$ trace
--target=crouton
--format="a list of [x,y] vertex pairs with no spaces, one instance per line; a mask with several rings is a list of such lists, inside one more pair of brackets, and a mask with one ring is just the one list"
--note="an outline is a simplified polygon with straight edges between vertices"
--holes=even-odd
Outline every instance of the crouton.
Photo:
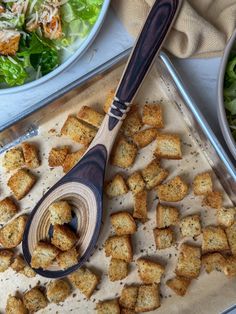
[[67,226],[65,225],[54,225],[53,232],[53,236],[51,240],[51,243],[62,251],[66,251],[71,249],[75,244],[77,240],[76,234]]
[[211,175],[209,172],[203,172],[205,173],[201,173],[195,176],[193,183],[193,188],[195,196],[196,195],[204,195],[209,193],[212,192],[213,188],[213,185]]
[[231,251],[233,255],[236,255],[236,222],[235,220],[234,224],[229,227],[227,227],[225,231],[226,231],[226,236],[227,234],[228,241]]
[[12,261],[14,253],[12,252],[14,251],[6,250],[0,250],[0,272],[2,272],[6,271],[9,267]]
[[111,300],[101,301],[97,303],[96,308],[96,310],[97,314],[120,314],[120,307],[117,299],[113,299]]
[[127,235],[119,236],[115,235],[108,238],[105,243],[105,253],[107,257],[110,256],[117,259],[121,259],[127,262],[131,262],[133,258],[133,253],[131,240],[129,236]]
[[219,271],[223,271],[225,266],[226,262],[225,258],[219,253],[209,253],[211,254],[206,254],[202,256],[202,264],[205,269],[207,273],[210,273],[215,270]]
[[61,19],[59,14],[55,14],[57,15],[53,15],[47,23],[42,23],[42,25],[44,36],[45,38],[49,38],[50,40],[54,40],[58,39],[63,36],[62,29],[62,24]]
[[121,168],[128,168],[132,166],[135,160],[137,153],[137,148],[135,144],[131,143],[130,143],[124,138],[120,138],[116,143],[116,144],[113,150],[111,160],[112,165],[117,166]]
[[21,255],[17,255],[14,259],[13,263],[11,264],[11,268],[18,273],[20,273],[24,275],[29,278],[31,278],[35,277],[36,273],[27,265],[24,259]]
[[217,211],[216,215],[218,223],[222,226],[225,227],[229,227],[234,223],[234,219],[236,211],[236,208],[219,208]]
[[99,128],[104,118],[104,114],[102,114],[87,106],[83,106],[80,110],[77,116],[79,119],[97,128]]
[[29,278],[32,278],[36,276],[36,274],[34,270],[30,267],[27,265],[18,273],[20,273]]
[[40,241],[35,248],[32,255],[31,262],[31,266],[36,269],[39,268],[47,269],[48,267],[52,265],[52,263],[56,257],[59,253],[59,249],[52,245],[52,244]]
[[120,306],[121,306],[128,309],[134,309],[136,304],[138,293],[138,286],[132,285],[128,285],[130,286],[125,285],[122,290],[121,295],[119,299],[119,302]]
[[181,219],[180,223],[180,227],[181,235],[184,237],[195,237],[201,234],[201,222],[200,215],[194,214],[196,215],[190,215],[185,217]]
[[127,183],[129,187],[133,194],[136,194],[144,190],[145,188],[145,183],[139,171],[136,171],[128,178]]
[[229,276],[227,277],[232,277],[236,276],[236,257],[234,256],[229,256],[228,258],[227,256],[226,262],[226,266],[225,264],[224,271],[225,275]]
[[64,302],[67,297],[71,294],[71,288],[69,284],[66,280],[61,279],[61,280],[52,281],[47,285],[46,290],[46,294],[49,301],[53,303],[57,303]]
[[163,128],[164,126],[163,115],[162,108],[160,105],[154,104],[145,104],[143,108],[143,112],[142,119],[144,124],[152,126],[158,128]]
[[162,276],[165,270],[165,267],[156,262],[151,261],[147,259],[141,258],[140,257],[137,261],[138,270],[139,276],[142,281],[147,284],[156,283],[160,283],[161,279]]
[[135,311],[134,310],[122,308],[121,310],[121,314],[135,314]]
[[139,148],[143,148],[145,147],[155,140],[158,133],[157,129],[155,128],[150,128],[138,132],[133,135],[132,138],[134,142]]
[[179,222],[179,210],[177,209],[179,208],[162,205],[159,203],[156,209],[156,223],[158,228],[163,228],[168,227],[172,225],[177,225]]
[[18,207],[15,203],[10,197],[6,197],[0,201],[0,223],[5,223],[9,221],[18,211]]
[[146,184],[146,188],[149,190],[162,183],[167,177],[169,173],[166,169],[161,168],[160,163],[155,159],[145,167],[142,171],[142,175],[144,180]]
[[191,283],[191,281],[190,279],[178,276],[174,277],[176,278],[169,279],[166,283],[166,285],[176,293],[176,294],[180,296],[184,296],[186,293],[190,283]]
[[4,13],[5,12],[5,8],[1,5],[0,6],[0,13]]
[[61,130],[61,134],[69,137],[76,142],[87,146],[92,141],[96,134],[96,129],[80,121],[75,117],[73,116],[69,116],[63,126]]
[[67,146],[62,147],[52,148],[49,153],[48,162],[49,167],[54,167],[63,166],[65,160],[67,155],[68,155],[69,151],[69,147]]
[[18,31],[5,29],[4,30],[0,30],[0,36],[1,40],[0,45],[0,54],[3,55],[7,56],[10,55],[15,55],[19,48],[20,34]]
[[154,152],[154,154],[157,158],[172,159],[182,159],[181,142],[179,135],[175,134],[163,134],[159,133],[156,138],[157,144],[157,146]]
[[4,248],[13,248],[20,244],[22,240],[27,220],[27,215],[21,215],[0,229],[0,242]]
[[9,171],[14,170],[20,168],[25,165],[25,162],[22,150],[20,147],[15,148],[11,149],[5,153],[3,161],[3,167],[4,167]]
[[202,242],[202,249],[203,253],[213,252],[220,251],[228,250],[230,248],[229,247],[226,235],[224,230],[219,226],[208,226],[204,228],[202,233],[203,237]]
[[90,270],[88,268],[82,267],[68,276],[69,279],[73,285],[77,288],[89,299],[93,293],[97,285],[99,284],[100,278]]
[[134,200],[134,206],[133,217],[139,219],[143,222],[145,222],[147,219],[147,192],[148,191],[144,190],[138,193],[133,196]]
[[63,172],[66,173],[70,171],[80,160],[86,151],[87,149],[87,147],[85,147],[75,152],[68,154],[67,155],[63,163]]
[[40,289],[36,287],[33,288],[25,293],[24,292],[23,299],[23,303],[30,313],[33,313],[38,311],[46,307],[48,303],[46,298]]
[[121,174],[116,174],[110,182],[109,181],[105,187],[105,191],[108,197],[111,198],[126,194],[128,191],[128,189],[124,179]]
[[156,249],[163,249],[168,248],[172,246],[174,242],[174,237],[173,230],[170,228],[168,228],[160,229],[157,228],[153,230],[154,234],[154,237],[156,245]]
[[30,144],[30,143],[25,142],[23,143],[22,144],[22,149],[25,161],[25,164],[27,168],[34,169],[39,167],[40,166],[40,162],[39,157],[38,150],[34,144]]
[[72,209],[70,204],[66,201],[59,201],[52,203],[48,208],[48,209],[50,213],[50,222],[52,225],[56,225],[57,224],[62,225],[66,223],[69,223],[72,219]]
[[177,276],[181,276],[189,278],[196,278],[199,276],[201,267],[201,252],[200,248],[195,246],[189,245],[184,243],[180,246],[180,250],[177,265],[175,271],[175,272]]
[[140,285],[138,290],[138,294],[137,301],[135,307],[135,312],[145,312],[152,311],[160,307],[160,301],[159,290],[159,286],[155,284],[152,284],[148,285]]
[[78,262],[78,258],[79,254],[74,246],[73,248],[67,251],[59,253],[56,258],[56,260],[58,264],[59,267],[64,270],[69,268],[72,266],[76,265]]
[[116,259],[112,258],[110,261],[108,272],[108,275],[111,282],[121,280],[127,277],[128,275],[128,263],[125,261],[120,259]]
[[131,234],[135,233],[137,229],[136,224],[132,216],[127,212],[123,211],[124,212],[118,212],[111,215],[111,223],[114,230],[117,235],[124,235]]
[[222,201],[223,203],[222,197],[222,193],[218,191],[212,191],[214,192],[209,192],[204,198],[202,204],[204,206],[206,206],[217,209],[222,208]]
[[27,314],[28,312],[28,311],[25,306],[21,299],[14,296],[9,295],[7,301],[5,312],[7,314]]
[[171,180],[164,184],[157,186],[157,193],[160,200],[170,202],[176,202],[182,200],[187,195],[188,191],[188,185],[183,181],[181,177],[177,176]]
[[12,191],[17,200],[21,200],[23,197],[27,195],[36,182],[36,178],[33,174],[26,170],[22,169],[20,169],[14,174],[9,179],[7,184]]
[[107,94],[105,102],[103,106],[103,109],[105,113],[108,113],[110,109],[110,107],[113,102],[115,91],[116,90],[112,90]]
[[132,109],[127,115],[126,119],[125,119],[121,128],[125,136],[131,136],[136,133],[142,128],[143,124],[140,115],[135,106],[133,106]]

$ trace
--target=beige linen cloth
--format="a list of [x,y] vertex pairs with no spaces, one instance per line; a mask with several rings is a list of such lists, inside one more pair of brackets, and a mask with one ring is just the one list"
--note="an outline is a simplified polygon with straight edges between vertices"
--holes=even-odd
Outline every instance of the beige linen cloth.
[[[164,45],[167,50],[178,57],[182,58],[193,57],[211,57],[221,55],[227,41],[230,37],[236,25],[236,0],[183,0],[182,8],[176,21]],[[154,0],[113,0],[112,3],[115,10],[127,29],[133,36],[137,36],[142,25]]]

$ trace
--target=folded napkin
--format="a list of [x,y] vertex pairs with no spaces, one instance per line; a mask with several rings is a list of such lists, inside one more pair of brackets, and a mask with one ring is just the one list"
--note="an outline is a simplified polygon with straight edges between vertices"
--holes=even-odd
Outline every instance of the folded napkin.
[[[167,50],[178,57],[182,58],[193,57],[211,57],[221,55],[227,41],[230,37],[236,25],[236,0],[184,0],[182,6],[181,10],[169,35],[164,45]],[[147,15],[154,0],[113,0],[112,3],[115,10],[129,32],[136,37]]]

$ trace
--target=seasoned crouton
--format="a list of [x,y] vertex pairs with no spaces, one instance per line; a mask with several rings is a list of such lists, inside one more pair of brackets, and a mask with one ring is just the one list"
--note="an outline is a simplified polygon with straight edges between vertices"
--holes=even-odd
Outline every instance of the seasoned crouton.
[[62,25],[60,16],[57,14],[58,15],[53,15],[48,22],[49,23],[44,23],[42,24],[43,28],[44,36],[45,38],[49,38],[50,40],[59,39],[61,36],[62,38]]
[[172,225],[177,225],[179,222],[179,212],[178,208],[174,207],[167,206],[159,204],[158,205],[156,209],[156,223],[158,228],[163,228],[168,227]]
[[131,240],[129,236],[127,235],[119,236],[115,235],[108,238],[105,243],[105,253],[107,257],[110,256],[117,259],[121,259],[127,262],[131,262],[133,258],[133,253]]
[[202,233],[203,237],[202,244],[202,249],[203,253],[213,252],[220,251],[228,250],[229,248],[227,238],[225,233],[223,229],[219,226],[208,226],[204,228]]
[[77,264],[78,262],[78,258],[79,254],[74,246],[73,248],[67,251],[59,253],[56,258],[57,262],[59,267],[64,270],[67,269],[72,266]]
[[141,172],[136,171],[128,178],[127,183],[129,187],[133,194],[136,194],[144,190],[145,188],[145,183],[140,173]]
[[25,293],[24,293],[23,297],[23,301],[26,308],[27,308],[30,313],[33,313],[38,311],[46,307],[48,303],[46,298],[39,288],[35,287],[33,288]]
[[178,276],[174,277],[176,278],[169,279],[166,283],[167,286],[174,291],[177,295],[182,296],[184,296],[186,294],[188,287],[191,282],[191,280],[190,279]]
[[48,208],[48,209],[50,213],[50,222],[52,225],[56,225],[57,224],[62,225],[71,221],[72,217],[72,209],[70,205],[67,201],[59,201],[52,203]]
[[15,148],[11,149],[5,153],[3,161],[3,167],[4,167],[8,170],[14,170],[19,168],[25,165],[25,162],[22,150],[19,146],[18,148]]
[[159,133],[156,138],[157,144],[157,146],[154,152],[154,154],[157,158],[174,159],[182,159],[181,142],[179,135],[175,134],[163,134]]
[[27,265],[24,259],[21,255],[17,255],[14,259],[13,263],[11,264],[11,268],[18,273],[18,272],[24,275],[29,278],[31,278],[35,277],[36,273]]
[[61,280],[52,281],[47,285],[46,290],[47,297],[49,301],[53,303],[57,303],[64,302],[66,298],[70,295],[71,291],[71,288],[69,284],[66,280],[61,279]]
[[83,122],[79,121],[76,117],[72,116],[69,116],[63,126],[61,130],[61,134],[69,137],[76,142],[77,142],[83,145],[88,145],[92,141],[96,134],[96,129],[90,126]]
[[0,6],[0,13],[1,13],[5,12],[5,8],[1,5]]
[[88,268],[82,267],[68,276],[69,279],[73,285],[77,288],[89,299],[93,293],[97,285],[99,284],[100,278],[90,270]]
[[219,271],[223,271],[225,266],[226,262],[225,258],[219,253],[209,253],[211,254],[206,254],[202,256],[202,264],[205,269],[207,273],[209,273],[215,270]]
[[209,193],[212,192],[213,186],[211,175],[209,172],[205,172],[200,174],[199,174],[195,176],[193,183],[193,188],[195,196],[196,195],[204,195]]
[[103,109],[105,113],[108,113],[110,109],[110,107],[112,103],[114,98],[115,90],[112,90],[107,94],[106,98],[104,106],[103,104]]
[[135,314],[135,311],[134,310],[122,308],[121,310],[121,314]]
[[13,255],[14,255],[13,251],[7,250],[0,250],[0,272],[3,272],[7,270],[10,265],[12,261]]
[[0,223],[5,223],[9,221],[18,211],[18,207],[15,203],[10,197],[6,197],[0,201]]
[[51,240],[51,243],[62,251],[66,251],[71,249],[75,244],[77,240],[76,234],[67,226],[65,225],[54,225],[53,232],[53,236]]
[[154,104],[145,104],[143,108],[143,113],[142,117],[143,123],[157,128],[163,128],[164,126],[163,115],[162,108],[160,105]]
[[120,259],[116,259],[112,258],[110,261],[108,272],[108,275],[111,282],[121,280],[127,277],[128,275],[128,263],[125,261]]
[[20,169],[14,174],[9,179],[7,184],[12,191],[17,200],[21,200],[24,196],[26,196],[28,192],[29,192],[36,182],[36,178],[33,174],[28,171],[24,169]]
[[232,253],[234,255],[236,255],[236,222],[235,220],[234,224],[229,227],[226,228],[226,233],[228,240],[229,245]]
[[21,299],[14,296],[9,295],[7,301],[5,312],[7,314],[27,314],[28,312],[28,311],[23,303]]
[[102,114],[87,106],[83,106],[80,110],[77,116],[79,119],[97,128],[99,128],[104,118],[104,114]]
[[137,229],[136,224],[133,218],[130,214],[130,213],[124,211],[122,212],[117,212],[111,215],[111,224],[114,230],[117,235],[124,235],[131,234],[135,233]]
[[175,271],[175,272],[177,276],[181,276],[189,278],[196,278],[199,276],[201,267],[201,252],[200,248],[195,246],[189,245],[184,243],[180,246],[180,250],[177,265]]
[[162,276],[165,270],[165,267],[156,262],[151,261],[147,259],[141,258],[140,257],[137,261],[138,271],[140,279],[145,283],[149,284],[154,283],[160,283],[161,279]]
[[159,285],[153,284],[149,284],[151,285],[140,285],[138,290],[138,294],[137,301],[135,307],[135,312],[145,312],[152,311],[160,307],[160,306]]
[[110,182],[109,181],[105,188],[105,191],[108,197],[111,198],[126,194],[128,191],[128,189],[124,179],[121,174],[116,174]]
[[69,147],[67,146],[62,147],[52,148],[49,153],[48,162],[48,163],[50,167],[54,167],[63,166],[65,160],[67,155],[68,155],[69,151]]
[[21,215],[0,229],[0,242],[4,248],[13,248],[20,244],[22,240],[27,220],[27,215]]
[[154,237],[156,245],[156,249],[164,249],[172,246],[174,242],[174,237],[173,230],[170,228],[168,228],[160,229],[157,228],[153,230],[154,234]]
[[120,314],[120,307],[117,299],[112,299],[114,300],[110,300],[102,301],[98,302],[96,306],[96,310],[97,314]]
[[31,266],[34,268],[41,268],[45,269],[49,267],[52,263],[56,257],[59,253],[59,250],[53,245],[52,244],[40,241],[35,248],[32,255],[31,262]]
[[147,165],[142,171],[142,175],[146,184],[146,188],[149,190],[162,183],[167,177],[169,173],[168,171],[162,168],[161,167],[159,162],[155,159]]
[[30,143],[25,142],[23,143],[22,144],[22,148],[25,161],[25,164],[27,168],[34,169],[39,167],[40,166],[40,162],[39,157],[38,150],[34,144],[30,144]]
[[136,304],[138,293],[138,286],[132,285],[128,285],[130,286],[125,285],[122,290],[121,295],[119,301],[120,306],[121,306],[128,309],[134,309]]
[[227,277],[232,277],[236,276],[236,257],[234,256],[229,256],[228,258],[227,256],[226,262],[226,266],[225,264],[224,271],[225,275],[229,276]]
[[196,215],[190,215],[185,217],[181,219],[180,223],[180,227],[181,235],[184,237],[195,237],[201,234],[201,224],[200,215],[194,214]]
[[170,202],[176,202],[181,200],[187,195],[188,191],[188,185],[183,181],[181,177],[177,176],[171,180],[164,184],[157,186],[157,193],[160,200]]
[[68,154],[67,155],[63,163],[63,169],[64,173],[66,173],[70,171],[80,160],[86,151],[88,149],[85,147],[75,152]]
[[217,211],[217,215],[216,213],[218,223],[222,226],[225,227],[229,227],[234,223],[234,219],[236,211],[236,208],[219,208]]
[[142,120],[139,113],[134,105],[133,105],[132,109],[127,115],[126,119],[125,119],[121,128],[125,136],[131,136],[136,133],[142,128],[143,124],[142,125]]
[[222,197],[222,193],[218,191],[208,192],[203,200],[203,206],[207,206],[212,208],[216,208],[217,209],[222,208],[222,201],[223,203]]
[[18,273],[20,273],[29,278],[32,278],[36,276],[36,274],[34,270],[30,267],[27,265]]
[[157,129],[155,128],[150,128],[138,132],[133,135],[132,138],[134,142],[139,148],[143,148],[145,147],[155,140],[158,133]]
[[137,153],[137,148],[135,144],[131,143],[130,143],[124,138],[120,138],[116,143],[115,147],[113,151],[111,161],[112,165],[117,166],[121,168],[127,168],[132,166],[135,160]]
[[15,55],[19,48],[20,34],[18,31],[5,29],[4,30],[0,30],[0,36],[1,40],[0,45],[0,54],[8,56],[9,55]]
[[147,192],[148,191],[144,190],[138,193],[133,196],[134,198],[134,206],[133,217],[139,219],[143,222],[145,222],[147,219]]

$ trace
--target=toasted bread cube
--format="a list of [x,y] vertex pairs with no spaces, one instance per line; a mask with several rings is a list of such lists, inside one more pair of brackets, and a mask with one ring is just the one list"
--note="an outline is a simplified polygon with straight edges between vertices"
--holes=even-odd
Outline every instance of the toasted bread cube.
[[129,236],[127,235],[119,236],[115,235],[108,238],[105,243],[105,253],[107,257],[110,256],[113,258],[117,259],[121,259],[127,262],[131,262],[133,258],[133,253],[131,240]]
[[108,183],[105,188],[105,191],[108,197],[111,198],[126,194],[128,191],[128,189],[124,179],[121,174],[116,174],[113,179],[109,182]]
[[149,284],[154,283],[160,283],[161,279],[162,276],[165,270],[165,267],[156,262],[154,262],[144,258],[139,258],[137,261],[138,271],[140,279],[145,283]]
[[217,209],[222,208],[222,201],[223,203],[222,197],[222,193],[218,191],[213,191],[208,193],[203,200],[203,206],[207,206],[212,208],[216,208]]
[[122,308],[121,310],[121,314],[135,314],[135,311],[134,310]]
[[20,168],[25,165],[25,162],[22,150],[20,147],[15,148],[11,149],[5,153],[3,161],[3,167],[10,171],[13,170]]
[[140,173],[141,172],[136,171],[128,178],[127,183],[129,187],[133,194],[136,194],[144,190],[145,188],[145,183]]
[[235,220],[234,224],[227,228],[226,228],[225,232],[226,230],[226,236],[227,234],[228,241],[231,251],[233,255],[236,255],[236,222]]
[[108,272],[108,275],[111,282],[121,280],[127,277],[128,275],[128,263],[125,261],[120,259],[116,259],[112,258],[110,261]]
[[27,308],[30,313],[33,313],[38,311],[46,307],[48,303],[46,298],[39,288],[35,287],[33,288],[25,293],[24,293],[23,297],[23,301],[26,308]]
[[138,193],[133,196],[134,198],[134,206],[133,217],[139,219],[143,222],[145,222],[147,219],[147,192],[148,191],[144,190]]
[[36,274],[34,270],[30,267],[27,265],[26,265],[23,270],[19,271],[21,272],[18,272],[29,278],[32,278],[36,276]]
[[87,146],[92,141],[96,134],[96,129],[80,121],[75,117],[73,116],[69,116],[63,126],[61,130],[61,134],[69,137],[76,142]]
[[164,184],[157,186],[157,193],[160,200],[170,202],[176,202],[182,200],[187,195],[188,191],[188,185],[183,181],[181,177],[177,176],[171,180]]
[[96,306],[96,310],[97,314],[120,314],[120,307],[117,299],[112,299],[114,300],[110,300],[102,301],[98,302]]
[[59,201],[52,203],[48,208],[48,209],[50,213],[50,222],[52,225],[56,225],[57,224],[62,225],[66,223],[69,223],[72,219],[72,209],[70,205],[67,201]]
[[219,226],[208,226],[204,228],[202,233],[203,235],[202,245],[202,249],[203,253],[213,252],[220,251],[228,250],[230,248],[229,247],[226,235],[224,230]]
[[193,183],[193,188],[195,196],[196,195],[204,195],[209,193],[212,192],[213,188],[213,185],[211,175],[209,172],[203,172],[205,173],[201,173],[195,176]]
[[39,167],[40,165],[40,163],[38,151],[37,147],[33,144],[32,144],[25,142],[23,143],[22,144],[22,148],[25,161],[25,164],[27,168],[34,169]]
[[74,246],[73,248],[67,251],[59,253],[56,258],[58,264],[60,268],[64,270],[69,268],[72,266],[76,265],[78,262],[78,258],[79,254]]
[[228,256],[226,260],[226,264],[224,270],[225,275],[229,276],[227,277],[232,277],[236,276],[236,257],[234,256]]
[[162,168],[161,167],[159,162],[155,159],[145,167],[142,171],[142,175],[146,184],[146,188],[149,190],[162,183],[167,177],[169,173],[168,171]]
[[67,155],[68,155],[69,151],[69,147],[67,146],[62,147],[52,148],[49,153],[48,162],[48,163],[50,167],[54,167],[63,166],[65,160]]
[[122,290],[121,295],[119,301],[120,306],[121,306],[128,309],[134,309],[136,304],[138,293],[138,286],[132,285],[128,285],[130,286],[125,285]]
[[20,34],[18,31],[5,29],[4,30],[0,30],[0,39],[1,37],[0,46],[0,54],[3,55],[7,56],[11,55],[15,55],[19,48]]
[[177,264],[175,271],[176,275],[178,276],[182,276],[188,278],[196,278],[199,276],[201,267],[201,252],[200,248],[195,246],[189,245],[185,243],[181,245]]
[[53,245],[52,244],[40,241],[37,245],[33,252],[31,260],[31,266],[34,268],[40,268],[47,269],[52,263],[56,257],[59,253],[59,250]]
[[11,268],[18,273],[18,272],[24,275],[29,278],[31,278],[35,277],[36,273],[27,265],[24,259],[21,255],[17,255],[14,260],[12,264],[11,263]]
[[18,207],[10,197],[6,197],[0,201],[0,223],[5,223],[9,221],[18,211]]
[[137,148],[135,144],[131,143],[130,143],[124,138],[120,138],[116,143],[115,147],[113,151],[111,161],[112,165],[117,166],[121,168],[128,168],[132,166],[135,160],[137,153]]
[[202,264],[205,269],[207,273],[210,273],[215,270],[219,271],[223,271],[226,264],[226,261],[224,257],[219,253],[211,253],[202,256]]
[[33,174],[28,171],[24,169],[20,169],[14,174],[9,179],[7,184],[12,191],[17,200],[21,200],[23,197],[27,195],[36,182],[36,178]]
[[190,279],[178,276],[175,276],[177,277],[171,279],[166,282],[166,285],[171,289],[178,295],[180,296],[184,296],[186,294],[188,287],[191,282],[191,280]]
[[234,223],[234,219],[236,211],[236,208],[219,208],[217,211],[217,215],[216,213],[218,223],[222,226],[225,227],[229,227]]
[[104,114],[102,114],[87,106],[83,106],[80,110],[77,116],[79,119],[97,128],[99,128],[104,118]]
[[179,210],[177,209],[179,208],[162,205],[159,203],[156,209],[156,223],[158,228],[163,228],[168,227],[172,225],[177,225],[179,222]]
[[145,104],[143,108],[143,112],[142,119],[144,124],[152,126],[158,128],[163,128],[164,126],[163,115],[162,108],[160,105],[156,104]]
[[27,216],[25,215],[21,215],[0,229],[0,242],[4,248],[13,248],[20,244],[22,240],[27,220]]
[[14,296],[9,295],[7,301],[5,312],[7,314],[27,314],[28,312],[28,311],[22,301],[22,300]]
[[184,237],[195,237],[201,234],[201,222],[200,215],[194,214],[196,215],[190,215],[185,217],[181,219],[180,223],[180,227],[181,235]]
[[154,237],[156,245],[156,249],[163,249],[168,248],[172,246],[174,242],[174,237],[173,230],[170,228],[168,228],[160,229],[157,228],[153,230],[154,234]]
[[47,297],[49,301],[53,303],[57,303],[64,302],[66,299],[71,293],[71,288],[69,284],[66,280],[61,279],[61,280],[52,281],[47,285],[46,290]]
[[138,295],[136,304],[135,308],[135,312],[145,312],[152,311],[160,307],[160,301],[159,290],[159,286],[155,284],[152,284],[148,285],[140,285],[138,291]]
[[77,240],[76,234],[67,226],[65,225],[54,225],[53,232],[53,236],[51,240],[51,243],[62,251],[66,251],[71,249],[75,244]]
[[73,285],[77,288],[89,299],[93,293],[97,285],[99,284],[100,278],[90,270],[88,268],[82,267],[68,276],[69,279]]
[[136,224],[133,218],[130,214],[130,213],[124,211],[122,212],[118,212],[111,215],[111,223],[114,230],[117,235],[126,235],[135,233],[137,229]]
[[150,128],[138,132],[133,135],[132,138],[134,142],[139,148],[143,148],[147,146],[156,139],[158,132],[156,128]]
[[112,90],[107,94],[105,102],[103,106],[103,109],[105,113],[108,113],[110,109],[110,107],[112,103],[114,98],[115,90]]
[[9,267],[12,261],[12,260],[14,253],[12,251],[8,250],[0,250],[0,272],[2,272],[6,271]]
[[135,107],[133,106],[132,110],[128,113],[126,118],[123,123],[122,128],[122,130],[125,136],[131,136],[136,133],[141,129],[143,125],[142,120],[139,113]]
[[154,152],[154,154],[157,158],[172,159],[182,159],[181,142],[179,135],[175,134],[163,134],[159,133],[156,138],[157,142],[157,146]]
[[88,149],[85,147],[75,152],[68,154],[67,155],[63,163],[63,169],[64,173],[66,173],[70,171],[80,160],[86,151]]

